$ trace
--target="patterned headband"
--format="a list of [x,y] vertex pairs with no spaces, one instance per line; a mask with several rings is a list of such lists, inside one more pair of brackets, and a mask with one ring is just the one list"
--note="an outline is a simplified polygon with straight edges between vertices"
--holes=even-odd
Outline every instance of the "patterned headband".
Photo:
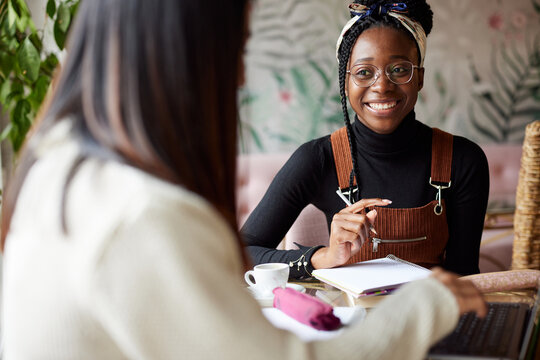
[[353,3],[349,5],[349,10],[352,16],[354,15],[346,24],[341,32],[336,45],[336,57],[339,64],[339,51],[343,38],[353,25],[366,17],[374,15],[387,15],[396,18],[414,37],[420,51],[420,67],[423,67],[426,48],[426,35],[422,26],[417,22],[405,15],[408,13],[407,6],[405,3],[375,4],[370,7],[359,4]]

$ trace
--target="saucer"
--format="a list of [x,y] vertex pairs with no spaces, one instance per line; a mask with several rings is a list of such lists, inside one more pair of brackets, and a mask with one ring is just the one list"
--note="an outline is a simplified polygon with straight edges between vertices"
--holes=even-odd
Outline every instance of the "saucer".
[[[273,306],[273,302],[274,294],[268,295],[263,295],[257,292],[254,287],[250,286],[246,288],[248,289],[248,290],[254,298],[258,301],[261,306]],[[288,283],[286,285],[287,288],[291,288],[295,290],[303,293],[306,292],[306,288],[303,286],[298,284]]]

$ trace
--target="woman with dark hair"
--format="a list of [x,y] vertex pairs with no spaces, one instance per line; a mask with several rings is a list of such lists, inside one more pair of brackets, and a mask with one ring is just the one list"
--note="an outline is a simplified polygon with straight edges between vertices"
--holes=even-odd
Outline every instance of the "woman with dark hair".
[[[489,189],[489,176],[487,160],[481,148],[469,140],[427,126],[415,119],[414,107],[423,84],[426,37],[431,30],[433,13],[425,0],[405,0],[399,3],[383,0],[360,0],[350,5],[351,19],[344,27],[337,44],[339,83],[343,112],[346,126],[332,134],[306,143],[295,152],[274,179],[263,199],[250,216],[241,231],[254,263],[285,262],[291,266],[291,278],[308,277],[314,268],[326,268],[385,256],[389,253],[427,267],[439,266],[462,275],[478,273],[479,249]],[[311,203],[325,213],[330,233],[329,246],[302,247],[298,250],[275,250],[303,208]],[[355,114],[355,121],[351,123],[347,109],[347,100]]]
[[[258,304],[240,283],[246,264],[237,235],[234,202],[236,134],[236,90],[241,77],[241,52],[245,35],[246,0],[226,2],[181,0],[83,0],[69,42],[68,54],[47,107],[24,148],[15,177],[8,184],[2,215],[2,237],[4,248],[2,333],[6,359],[318,359],[422,357],[430,344],[451,330],[460,314],[473,309],[484,315],[486,306],[475,287],[446,273],[403,287],[397,295],[367,317],[364,322],[352,325],[342,337],[326,342],[305,343],[293,335],[273,327],[262,315]],[[393,311],[398,302],[407,316]],[[385,326],[388,321],[397,325],[391,329]]]

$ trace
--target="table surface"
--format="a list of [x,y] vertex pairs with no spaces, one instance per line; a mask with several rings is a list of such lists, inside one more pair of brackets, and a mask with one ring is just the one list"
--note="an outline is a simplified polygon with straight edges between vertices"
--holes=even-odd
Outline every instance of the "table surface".
[[[385,295],[365,297],[353,300],[344,292],[328,284],[326,284],[316,279],[308,279],[291,282],[304,286],[307,293],[320,299],[333,306],[362,306],[368,308],[374,307],[379,302],[392,295]],[[531,306],[534,304],[537,292],[537,289],[523,289],[525,290],[507,291],[484,293],[485,300],[488,302],[520,302],[529,304]]]
[[[299,284],[305,287],[307,293],[316,297],[335,307],[352,306],[362,306],[369,312],[370,308],[374,307],[388,296],[394,295],[387,295],[373,296],[356,299],[353,299],[342,291],[320,281],[315,279],[309,279],[307,280],[293,282]],[[532,307],[536,299],[537,289],[525,289],[517,291],[505,291],[485,293],[484,295],[486,302],[496,302],[527,303]],[[539,342],[538,339],[538,333],[536,333],[536,338],[530,343],[538,349]],[[535,354],[534,359],[540,360],[540,351],[535,350]]]

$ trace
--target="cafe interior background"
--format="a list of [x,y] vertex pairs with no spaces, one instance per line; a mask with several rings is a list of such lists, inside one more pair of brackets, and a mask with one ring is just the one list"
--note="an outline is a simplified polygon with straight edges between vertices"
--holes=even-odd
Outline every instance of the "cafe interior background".
[[[416,107],[417,118],[424,123],[468,138],[480,144],[495,143],[523,143],[525,125],[540,118],[540,0],[427,0],[434,13],[434,27],[428,38],[425,65],[425,83]],[[240,94],[242,134],[241,149],[244,153],[290,152],[303,142],[329,133],[343,125],[338,89],[335,43],[342,27],[349,17],[347,7],[350,1],[340,0],[257,0],[252,13],[251,36],[246,50],[247,84]]]
[[[421,92],[415,109],[418,119],[427,124],[468,138],[480,144],[522,144],[527,123],[540,119],[540,0],[430,0],[434,15],[434,27],[428,38],[424,88]],[[239,148],[241,153],[290,153],[304,142],[329,133],[343,125],[338,89],[335,43],[342,26],[349,18],[347,7],[349,0],[255,0],[253,6],[251,20],[251,35],[245,52],[246,84],[239,92],[241,134]],[[52,33],[53,23],[46,15],[47,0],[26,0],[38,29],[43,29],[44,47],[56,47]],[[10,144],[5,139],[2,144],[3,183],[9,175],[13,163]],[[7,126],[8,116],[0,110],[0,123],[2,130]]]
[[[540,0],[428,0],[434,13],[434,27],[428,38],[425,65],[425,82],[415,109],[418,120],[430,125],[469,138],[481,145],[523,144],[527,124],[540,119]],[[245,49],[246,83],[239,91],[240,118],[240,134],[239,149],[242,154],[288,154],[306,141],[330,133],[343,125],[338,89],[335,43],[343,25],[349,19],[348,0],[255,0],[253,4],[250,28],[252,34]],[[52,33],[53,25],[46,15],[46,0],[26,0],[37,28],[42,30],[44,47],[56,47]],[[3,174],[0,185],[1,190],[14,164],[11,144],[6,140],[1,142]],[[9,122],[9,115],[0,110],[0,126],[3,131]],[[62,58],[65,51],[57,53]]]

